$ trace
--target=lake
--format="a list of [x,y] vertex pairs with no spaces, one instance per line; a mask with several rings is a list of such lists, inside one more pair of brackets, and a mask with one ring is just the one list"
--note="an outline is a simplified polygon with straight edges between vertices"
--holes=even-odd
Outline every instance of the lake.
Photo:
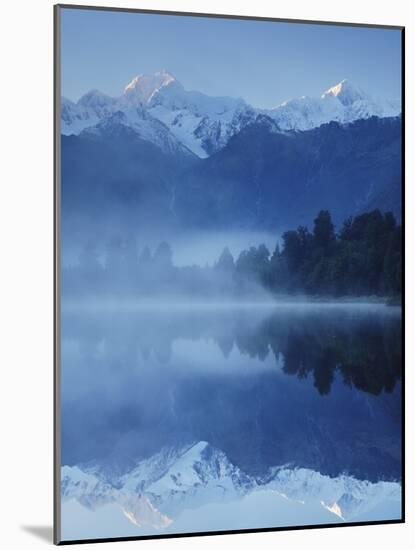
[[236,304],[162,305],[141,304],[97,309],[64,303],[62,313],[62,410],[62,539],[73,539],[162,534],[399,519],[401,514],[401,309],[377,304]]

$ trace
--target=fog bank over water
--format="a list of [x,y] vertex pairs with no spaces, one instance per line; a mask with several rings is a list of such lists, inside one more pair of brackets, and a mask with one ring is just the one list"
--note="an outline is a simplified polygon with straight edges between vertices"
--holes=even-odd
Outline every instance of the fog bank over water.
[[180,267],[193,264],[204,266],[205,264],[212,265],[217,261],[226,246],[236,260],[241,251],[253,246],[257,247],[263,243],[272,254],[278,241],[278,236],[270,233],[260,232],[232,231],[234,232],[204,232],[179,235],[170,239],[171,244],[174,251],[174,255],[173,259],[176,265]]
[[138,299],[134,296],[117,299],[106,299],[92,297],[86,300],[64,299],[61,306],[63,311],[70,313],[78,313],[88,311],[93,314],[101,312],[112,313],[143,313],[148,312],[156,314],[169,312],[177,314],[194,312],[199,313],[224,313],[235,314],[239,312],[254,312],[256,316],[264,317],[274,312],[300,315],[310,313],[318,314],[320,312],[335,311],[358,315],[362,313],[379,314],[383,316],[394,317],[400,316],[402,312],[401,305],[389,305],[383,301],[377,300],[370,297],[354,298],[349,300],[315,299],[299,296],[282,295],[276,297],[264,292],[253,298],[237,300],[215,299],[208,301],[199,300],[182,296],[169,296],[162,299],[153,298],[145,299]]
[[[257,247],[263,243],[272,254],[276,245],[279,241],[280,235],[271,233],[256,231],[230,231],[214,232],[210,231],[190,232],[177,232],[156,230],[151,233],[137,233],[126,235],[135,242],[138,254],[146,247],[154,251],[161,242],[168,242],[173,252],[172,262],[178,267],[197,265],[202,267],[206,265],[213,266],[219,257],[226,246],[236,261],[241,251],[253,246]],[[75,266],[79,264],[81,254],[86,245],[95,248],[100,264],[105,265],[107,253],[106,248],[116,234],[109,232],[107,233],[93,233],[87,244],[82,234],[78,240],[72,239],[70,243],[64,242],[62,252],[62,267]]]

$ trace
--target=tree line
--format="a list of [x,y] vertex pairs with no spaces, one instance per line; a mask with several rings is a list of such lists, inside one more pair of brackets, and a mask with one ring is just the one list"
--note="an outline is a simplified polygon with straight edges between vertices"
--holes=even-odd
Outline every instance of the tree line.
[[397,296],[401,295],[402,263],[402,229],[392,213],[383,213],[376,210],[346,219],[337,233],[328,210],[321,210],[315,219],[312,231],[303,226],[285,232],[271,254],[264,244],[244,250],[235,259],[227,246],[213,266],[202,266],[194,265],[179,267],[174,265],[172,247],[166,242],[160,243],[153,253],[147,245],[139,252],[135,239],[116,237],[106,246],[105,261],[101,260],[95,246],[89,244],[81,252],[78,265],[62,270],[63,294],[96,293],[122,294],[127,293],[162,295],[166,293],[208,296],[218,294],[239,298],[264,292],[274,294],[302,294],[314,296],[340,297],[345,296]]
[[340,231],[336,233],[329,211],[323,209],[315,219],[312,233],[303,225],[294,230],[287,231],[282,235],[281,248],[278,243],[273,253],[269,255],[266,247],[252,248],[242,253],[236,264],[236,270],[243,273],[254,272],[264,286],[274,292],[298,292],[314,295],[343,296],[400,295],[402,276],[402,229],[391,212],[385,213],[375,210],[347,219],[343,224]]

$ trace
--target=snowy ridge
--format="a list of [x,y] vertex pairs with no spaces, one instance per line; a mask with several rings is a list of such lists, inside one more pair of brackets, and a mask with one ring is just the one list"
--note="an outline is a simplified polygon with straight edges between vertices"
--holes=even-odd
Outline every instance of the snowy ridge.
[[383,482],[373,483],[356,479],[350,476],[329,477],[308,469],[279,467],[272,470],[266,480],[257,479],[247,475],[229,461],[224,453],[203,441],[181,450],[164,449],[156,455],[139,463],[133,470],[113,480],[97,468],[95,470],[64,466],[62,470],[62,498],[64,502],[74,499],[87,509],[94,510],[109,503],[114,503],[120,506],[125,516],[135,525],[148,525],[158,528],[166,528],[186,510],[194,510],[204,506],[228,502],[242,502],[256,495],[275,495],[286,500],[289,505],[308,506],[326,513],[336,521],[362,521],[368,518],[379,519],[376,514],[386,508],[390,513],[398,515],[400,509],[401,487],[398,482]]
[[116,111],[98,121],[94,126],[85,128],[79,133],[83,135],[89,135],[114,136],[126,128],[134,132],[137,137],[143,140],[151,143],[161,149],[164,153],[171,154],[179,152],[187,156],[194,156],[194,154],[172,134],[166,126],[159,120],[155,118],[146,110],[141,107],[137,107],[122,111]]
[[333,121],[344,124],[350,123],[360,119],[364,119],[376,116],[380,118],[398,116],[401,110],[399,101],[375,100],[359,88],[353,85],[346,79],[322,93],[318,98],[304,97],[287,101],[273,109],[264,112],[273,119],[281,130],[290,130],[305,131]]
[[[131,80],[120,97],[112,98],[95,90],[88,92],[75,103],[62,97],[61,126],[62,135],[80,134],[84,129],[93,127],[117,112],[123,112],[126,116],[124,123],[140,131],[152,142],[153,134],[143,127],[143,112],[147,113],[151,120],[160,121],[175,140],[198,156],[204,158],[221,149],[228,143],[229,139],[247,125],[255,122],[260,115],[269,117],[276,123],[278,131],[305,131],[329,122],[335,121],[343,124],[374,116],[381,117],[399,116],[401,109],[399,101],[376,100],[345,79],[317,97],[303,97],[289,100],[272,109],[256,109],[247,104],[244,100],[227,97],[212,97],[199,92],[186,90],[170,72],[164,70],[150,75],[138,75]],[[137,112],[142,122],[137,123]]]

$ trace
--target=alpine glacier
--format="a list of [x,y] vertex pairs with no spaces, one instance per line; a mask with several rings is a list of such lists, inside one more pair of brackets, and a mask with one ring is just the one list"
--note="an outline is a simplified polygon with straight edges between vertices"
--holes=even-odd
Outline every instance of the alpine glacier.
[[274,121],[278,132],[311,130],[333,120],[343,124],[374,116],[383,118],[397,116],[401,113],[400,100],[374,99],[345,79],[324,92],[318,97],[302,97],[286,101],[272,109],[263,109],[252,107],[240,98],[212,97],[197,91],[188,91],[169,71],[163,70],[149,75],[141,74],[136,76],[128,83],[120,97],[113,98],[93,89],[75,102],[63,97],[61,105],[61,134],[66,135],[77,135],[86,129],[97,127],[103,120],[110,120],[115,113],[121,112],[126,116],[117,120],[139,132],[144,138],[160,146],[159,135],[162,130],[153,131],[157,122],[163,130],[162,144],[177,142],[200,158],[205,158],[223,148],[235,134],[264,115]]

